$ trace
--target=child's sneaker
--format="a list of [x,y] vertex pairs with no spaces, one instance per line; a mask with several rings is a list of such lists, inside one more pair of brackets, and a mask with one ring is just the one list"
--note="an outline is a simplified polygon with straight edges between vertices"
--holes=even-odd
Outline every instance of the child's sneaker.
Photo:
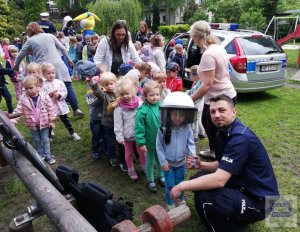
[[54,157],[49,158],[51,159],[46,159],[46,162],[51,165],[56,163],[56,161]]
[[83,117],[85,115],[81,110],[77,109],[78,110],[74,111],[73,115],[76,117]]
[[115,158],[110,159],[109,161],[111,165],[111,166],[115,167],[120,165],[119,161]]
[[157,187],[154,181],[152,181],[148,183],[148,189],[151,191],[149,192],[156,193],[157,191]]
[[135,170],[128,170],[128,174],[131,180],[135,181],[139,178],[138,177],[136,173]]
[[95,161],[96,160],[100,159],[100,154],[98,152],[94,152],[92,153],[92,157]]
[[123,172],[127,172],[128,170],[127,164],[125,163],[120,163],[120,168]]
[[162,175],[162,177],[160,177],[159,182],[161,186],[161,187],[165,187],[165,179]]
[[71,138],[75,141],[77,141],[81,140],[81,138],[78,134],[74,132],[70,137]]

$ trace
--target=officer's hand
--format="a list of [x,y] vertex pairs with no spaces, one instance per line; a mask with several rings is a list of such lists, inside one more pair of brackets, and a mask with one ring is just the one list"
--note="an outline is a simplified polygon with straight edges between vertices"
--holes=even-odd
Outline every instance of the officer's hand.
[[171,191],[170,194],[171,198],[175,201],[177,201],[177,200],[182,193],[183,192],[180,188],[180,184],[179,184],[175,186],[174,186]]

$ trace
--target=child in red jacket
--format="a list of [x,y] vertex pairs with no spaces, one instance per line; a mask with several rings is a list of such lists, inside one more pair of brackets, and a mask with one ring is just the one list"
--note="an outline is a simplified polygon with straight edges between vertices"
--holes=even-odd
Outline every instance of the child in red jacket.
[[177,76],[177,74],[180,69],[179,65],[177,63],[173,62],[172,62],[168,64],[166,68],[167,77],[166,80],[166,84],[167,88],[171,90],[171,92],[179,91],[183,91],[183,87],[182,78]]

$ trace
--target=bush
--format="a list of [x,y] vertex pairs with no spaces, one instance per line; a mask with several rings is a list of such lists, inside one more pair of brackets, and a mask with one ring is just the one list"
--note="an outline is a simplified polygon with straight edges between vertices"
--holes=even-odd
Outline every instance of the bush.
[[158,28],[160,33],[166,37],[172,37],[175,33],[182,32],[187,32],[189,30],[190,26],[189,24],[180,24],[176,25],[164,26],[159,26],[159,28]]

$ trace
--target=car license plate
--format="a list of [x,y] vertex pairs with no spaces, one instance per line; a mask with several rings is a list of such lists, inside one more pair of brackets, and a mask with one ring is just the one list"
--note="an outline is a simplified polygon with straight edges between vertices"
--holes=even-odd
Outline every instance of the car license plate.
[[263,72],[277,71],[277,69],[278,65],[263,65],[260,67],[260,71]]

